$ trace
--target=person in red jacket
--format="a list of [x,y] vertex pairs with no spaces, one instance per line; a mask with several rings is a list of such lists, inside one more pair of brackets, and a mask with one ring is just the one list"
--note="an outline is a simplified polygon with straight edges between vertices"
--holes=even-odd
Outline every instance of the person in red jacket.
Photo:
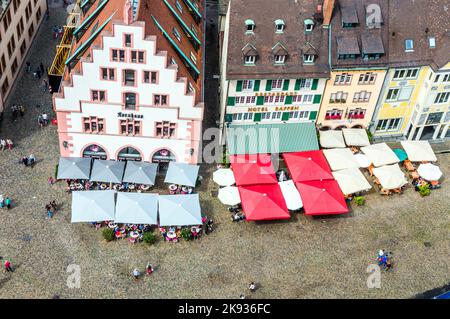
[[7,260],[5,260],[4,266],[6,271],[12,271],[11,263]]

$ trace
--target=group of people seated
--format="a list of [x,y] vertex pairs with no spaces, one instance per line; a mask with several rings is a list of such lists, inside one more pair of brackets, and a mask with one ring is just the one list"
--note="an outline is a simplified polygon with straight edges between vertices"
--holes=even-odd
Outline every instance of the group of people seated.
[[145,191],[149,191],[153,188],[149,185],[138,184],[130,183],[126,183],[126,182],[118,184],[112,184],[112,188],[110,183],[92,182],[88,180],[66,180],[67,184],[67,192],[70,193],[71,191],[94,190],[108,190],[112,189],[118,191],[124,191],[128,192],[135,191],[140,192]]
[[21,158],[21,163],[25,165],[26,166],[31,166],[31,167],[35,164],[36,160],[35,156],[32,154],[28,156],[26,156]]
[[[417,171],[416,168],[412,162],[406,159],[403,163],[404,168],[409,172],[410,176],[412,179],[412,183],[415,188],[416,191],[419,191],[420,187],[428,185],[430,189],[437,189],[441,187],[440,183],[437,181],[428,181],[422,178]],[[428,162],[422,162],[424,164]]]
[[143,234],[152,230],[152,226],[147,224],[117,224],[112,221],[107,221],[105,222],[94,222],[91,224],[97,228],[95,229],[99,229],[102,227],[108,227],[113,229],[116,239],[123,239],[128,238],[132,242],[140,242],[143,238]]
[[197,239],[201,237],[203,233],[208,234],[212,232],[214,223],[212,219],[208,219],[206,216],[202,218],[203,225],[185,226],[163,226],[159,227],[161,234],[166,241],[177,242],[182,238],[188,240],[193,239]]
[[171,195],[182,194],[192,194],[194,190],[193,187],[186,186],[180,185],[172,184],[168,186],[169,190],[169,194]]
[[232,213],[231,218],[233,222],[239,222],[245,220],[245,214],[240,210],[242,209],[241,205],[236,205],[238,206],[229,207],[228,210]]
[[392,266],[392,253],[388,252],[387,252],[384,250],[380,250],[377,258],[378,266],[383,270],[389,270]]

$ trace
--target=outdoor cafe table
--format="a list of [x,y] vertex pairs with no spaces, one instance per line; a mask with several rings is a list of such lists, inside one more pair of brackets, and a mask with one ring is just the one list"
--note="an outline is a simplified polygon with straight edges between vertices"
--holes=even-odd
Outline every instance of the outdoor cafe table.
[[140,235],[139,234],[137,231],[131,231],[129,234],[130,237],[135,239],[139,238]]
[[117,227],[117,224],[116,224],[112,222],[111,221],[108,225],[109,228],[113,229]]
[[170,239],[173,239],[177,237],[176,232],[172,231],[170,231],[167,233],[167,237]]

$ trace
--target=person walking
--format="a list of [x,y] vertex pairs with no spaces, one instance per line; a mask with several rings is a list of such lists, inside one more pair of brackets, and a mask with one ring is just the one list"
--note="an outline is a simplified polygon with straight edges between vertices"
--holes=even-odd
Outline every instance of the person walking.
[[42,62],[41,62],[39,66],[40,70],[42,74],[45,74],[45,68]]
[[44,125],[45,126],[49,125],[48,124],[48,116],[45,112],[44,114],[43,112],[42,117]]
[[55,200],[54,199],[51,203],[50,201],[50,205],[54,212],[56,213],[57,209],[57,205]]
[[11,204],[12,202],[10,198],[8,196],[5,200],[5,204],[7,208],[8,209],[12,208],[11,207]]
[[54,183],[54,180],[52,176],[51,175],[48,179],[48,183],[51,187]]
[[41,79],[42,73],[40,69],[41,68],[37,68],[35,72],[38,79]]
[[151,264],[149,263],[151,262],[148,262],[146,267],[146,271],[147,275],[151,275],[152,274],[154,270]]
[[25,112],[25,109],[23,105],[20,105],[19,108],[20,116],[23,117]]
[[249,286],[249,289],[253,294],[256,290],[256,284],[253,282],[251,282]]
[[53,217],[53,213],[51,209],[51,205],[49,204],[48,203],[45,207],[47,212],[47,216],[49,219]]
[[46,93],[48,88],[48,84],[47,80],[44,79],[42,83],[42,92],[45,93]]
[[0,140],[0,146],[3,152],[5,150],[6,146],[6,142],[2,137]]
[[4,199],[3,194],[0,194],[0,208],[3,208],[4,206]]
[[7,272],[11,272],[13,271],[10,261],[6,260],[5,259],[4,267]]
[[31,72],[32,67],[30,62],[28,60],[26,63],[26,72],[29,73]]
[[14,149],[13,148],[13,143],[11,139],[7,138],[6,140],[7,148],[10,150]]
[[140,271],[136,268],[135,268],[132,273],[132,274],[136,281],[137,280],[138,280],[140,276]]
[[40,128],[42,129],[44,125],[44,122],[41,114],[40,116],[39,114],[38,119],[38,123]]

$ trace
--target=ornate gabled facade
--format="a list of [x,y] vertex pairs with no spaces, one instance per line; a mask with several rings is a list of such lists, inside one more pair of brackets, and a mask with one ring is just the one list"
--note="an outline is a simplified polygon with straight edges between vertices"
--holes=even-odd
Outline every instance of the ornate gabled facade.
[[74,34],[75,40],[66,63],[66,70],[60,90],[54,97],[54,108],[57,114],[61,156],[108,158],[116,160],[139,160],[163,164],[172,161],[198,163],[203,113],[203,41],[202,6],[193,0],[165,0],[159,1],[103,0],[86,2],[88,7],[82,8],[84,13]]

